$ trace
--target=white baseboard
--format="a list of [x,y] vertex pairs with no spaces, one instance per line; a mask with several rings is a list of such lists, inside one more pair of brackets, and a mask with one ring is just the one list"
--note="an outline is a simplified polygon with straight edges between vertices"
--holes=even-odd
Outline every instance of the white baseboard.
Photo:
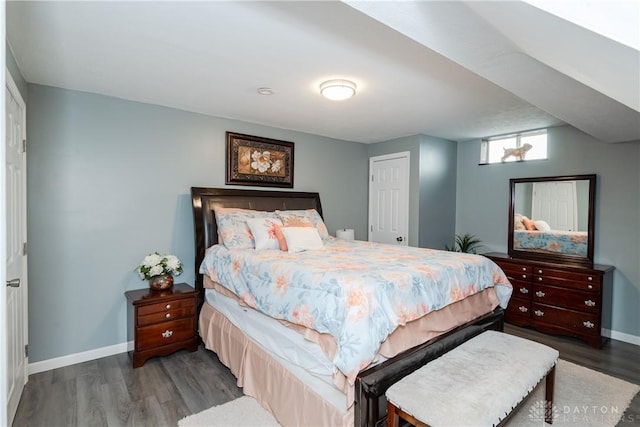
[[640,336],[637,336],[616,331],[614,331],[602,328],[601,331],[602,335],[609,338],[617,340],[640,346]]
[[132,351],[134,345],[133,341],[131,341],[78,353],[28,364],[28,375],[30,375],[54,369],[105,357],[130,351]]
[[[28,371],[29,375],[92,360],[125,352],[132,351],[134,344],[132,341],[122,343],[83,352],[46,360],[29,364]],[[604,328],[601,330],[602,336],[640,346],[640,336],[637,336],[616,331],[609,330]]]

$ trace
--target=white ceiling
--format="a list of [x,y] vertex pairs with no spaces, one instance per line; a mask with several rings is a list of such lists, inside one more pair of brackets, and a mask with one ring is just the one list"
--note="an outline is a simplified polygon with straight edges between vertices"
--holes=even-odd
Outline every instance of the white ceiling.
[[[459,141],[568,123],[604,142],[640,140],[640,52],[637,45],[626,45],[520,1],[492,2],[383,2],[366,1],[340,2],[57,2],[8,1],[6,7],[8,43],[27,82],[111,96],[352,141],[371,143],[419,133]],[[348,78],[358,84],[358,94],[348,101],[332,102],[319,96],[318,85],[329,78]],[[635,7],[639,16],[629,16],[640,41],[640,6]],[[271,87],[275,94],[267,96],[257,94],[257,87]]]

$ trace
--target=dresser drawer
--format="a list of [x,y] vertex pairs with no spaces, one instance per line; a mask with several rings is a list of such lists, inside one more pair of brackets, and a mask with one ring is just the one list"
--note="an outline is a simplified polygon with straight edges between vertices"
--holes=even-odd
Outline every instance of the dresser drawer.
[[183,340],[187,340],[194,337],[195,329],[195,317],[165,322],[155,325],[136,328],[136,350],[140,351],[160,346],[172,344]]
[[540,267],[534,267],[533,271],[534,279],[534,283],[568,287],[586,291],[599,292],[602,284],[602,276],[595,274],[576,273],[576,272],[551,269]]
[[508,278],[510,282],[519,281],[527,282],[531,282],[533,276],[531,270],[533,269],[529,266],[526,266],[508,263],[499,262],[498,264]]
[[532,284],[530,283],[518,281],[511,281],[513,288],[512,298],[518,298],[531,299],[532,291]]
[[181,299],[174,299],[170,301],[162,302],[151,304],[143,305],[139,306],[138,311],[138,315],[141,316],[147,315],[152,313],[165,312],[170,311],[168,310],[187,308],[193,307],[195,309],[195,298],[183,298]]
[[[195,313],[195,302],[190,304],[185,304],[181,307],[168,309],[164,311],[156,312],[144,315],[139,315],[138,320],[138,326],[144,326],[175,319],[183,318],[193,316]],[[173,307],[176,305],[170,304]]]
[[583,312],[555,307],[537,303],[532,303],[532,320],[568,328],[573,329],[582,333],[596,335],[600,335],[600,321],[599,316]]
[[529,318],[531,310],[531,301],[526,299],[516,298],[511,298],[509,302],[506,310],[506,314],[516,316],[525,317]]
[[539,303],[564,307],[581,311],[597,314],[601,308],[601,300],[600,295],[589,292],[585,292],[576,290],[540,285],[534,285],[533,290],[533,301]]

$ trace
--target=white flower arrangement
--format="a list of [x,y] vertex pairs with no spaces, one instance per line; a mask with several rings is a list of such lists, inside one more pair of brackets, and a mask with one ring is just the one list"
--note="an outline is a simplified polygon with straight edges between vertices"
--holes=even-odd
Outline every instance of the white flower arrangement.
[[167,275],[178,276],[183,270],[182,263],[175,255],[160,255],[157,251],[145,257],[137,269],[140,278],[148,280],[154,276],[163,275]]

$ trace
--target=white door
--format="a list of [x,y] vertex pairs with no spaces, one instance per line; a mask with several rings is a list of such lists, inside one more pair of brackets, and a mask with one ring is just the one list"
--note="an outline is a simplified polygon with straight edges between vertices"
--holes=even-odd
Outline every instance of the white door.
[[368,240],[374,242],[404,245],[408,245],[409,181],[409,151],[395,154],[370,158],[369,221],[369,233]]
[[11,426],[27,377],[27,358],[25,348],[27,341],[27,280],[26,244],[26,154],[24,149],[26,108],[15,84],[7,71],[6,76],[5,104],[6,148],[6,270],[7,338],[7,424]]
[[533,184],[532,215],[532,219],[546,221],[553,230],[572,231],[577,231],[577,206],[576,181],[561,181],[559,182],[542,182]]

